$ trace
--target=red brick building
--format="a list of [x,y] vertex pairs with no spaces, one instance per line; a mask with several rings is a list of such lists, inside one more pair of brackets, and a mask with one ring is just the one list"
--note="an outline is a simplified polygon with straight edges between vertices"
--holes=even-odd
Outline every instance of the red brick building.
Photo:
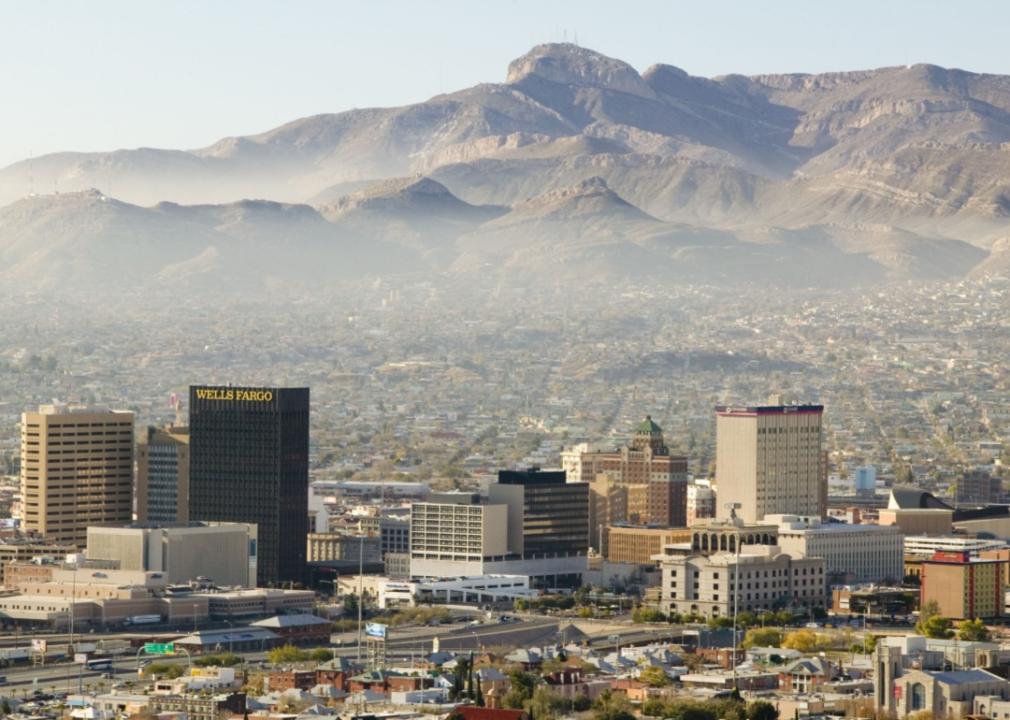
[[305,690],[309,690],[317,684],[317,673],[313,670],[289,670],[285,671],[271,671],[268,677],[268,686],[270,691],[282,691],[294,688]]
[[664,527],[685,527],[687,520],[687,480],[688,462],[686,457],[670,455],[660,426],[648,416],[637,427],[629,445],[613,451],[581,451],[577,447],[563,453],[563,464],[570,480],[590,483],[590,544],[605,553],[607,548],[603,529],[612,524],[626,523]]
[[307,645],[328,645],[333,626],[331,621],[319,617],[308,613],[298,613],[289,615],[279,615],[254,622],[250,626],[268,629],[280,637],[280,644]]

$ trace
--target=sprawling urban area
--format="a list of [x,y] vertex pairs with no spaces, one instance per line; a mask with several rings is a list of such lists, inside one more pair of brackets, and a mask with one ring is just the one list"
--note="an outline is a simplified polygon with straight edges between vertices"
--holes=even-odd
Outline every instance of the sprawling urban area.
[[1007,282],[966,281],[854,291],[568,286],[526,289],[363,284],[323,297],[203,304],[126,297],[118,306],[53,304],[41,295],[1,309],[0,351],[0,714],[16,718],[163,718],[167,720],[448,717],[454,720],[636,719],[1009,716],[1010,645],[1003,623],[1010,610],[1010,504],[1007,489]]

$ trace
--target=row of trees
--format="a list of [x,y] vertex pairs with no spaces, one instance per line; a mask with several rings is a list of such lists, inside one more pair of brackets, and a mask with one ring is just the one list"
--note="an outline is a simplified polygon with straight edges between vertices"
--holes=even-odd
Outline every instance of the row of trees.
[[[757,613],[747,611],[737,614],[737,628],[749,628],[759,626],[787,626],[798,622],[801,618],[786,610]],[[676,624],[704,622],[705,618],[701,615],[694,613],[683,614],[675,612],[666,614],[654,608],[644,607],[637,607],[632,612],[632,621],[636,623],[644,623],[667,622]],[[708,619],[708,625],[714,629],[719,628],[728,628],[733,626],[733,617],[721,616]]]
[[941,615],[938,603],[930,601],[922,606],[916,628],[919,634],[932,638],[951,638],[956,634],[959,639],[965,641],[987,641],[992,637],[990,632],[981,619],[966,619],[958,623],[956,631],[953,629],[951,620]]
[[334,655],[332,651],[325,648],[319,648],[311,650],[304,650],[293,645],[288,644],[283,646],[275,648],[267,652],[267,658],[270,663],[275,664],[279,664],[310,661],[322,663],[333,659]]
[[646,700],[641,707],[643,715],[663,718],[669,720],[778,720],[779,713],[775,706],[765,701],[757,701],[746,703],[738,697],[721,700],[700,701],[689,699],[679,699],[665,700],[658,698]]

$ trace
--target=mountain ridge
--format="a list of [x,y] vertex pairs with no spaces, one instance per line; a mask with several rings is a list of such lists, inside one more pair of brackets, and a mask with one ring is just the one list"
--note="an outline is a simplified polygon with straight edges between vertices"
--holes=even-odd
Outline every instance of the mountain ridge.
[[[1010,212],[1010,78],[924,64],[832,73],[694,76],[673,65],[657,63],[640,72],[624,61],[572,44],[538,45],[508,65],[503,82],[485,83],[395,108],[367,108],[300,118],[254,135],[227,137],[193,150],[142,148],[101,153],[54,153],[0,169],[0,258],[10,258],[0,279],[47,271],[39,258],[93,245],[94,252],[150,253],[135,269],[146,278],[170,264],[176,282],[191,269],[248,264],[250,276],[316,277],[320,266],[346,255],[350,272],[461,272],[490,267],[531,274],[535,264],[562,261],[596,272],[649,265],[648,272],[676,282],[687,276],[733,280],[745,274],[742,262],[781,278],[774,263],[835,283],[927,279],[1010,270],[1005,246]],[[324,260],[287,274],[278,264],[286,244]],[[60,195],[22,205],[35,186],[60,189]],[[70,273],[63,267],[43,281],[59,287]],[[844,270],[835,279],[821,266],[832,259]],[[105,275],[83,255],[78,257],[100,281]],[[378,249],[396,254],[397,262],[383,264]],[[136,248],[125,243],[130,231],[138,238]],[[242,258],[242,242],[256,251]]]

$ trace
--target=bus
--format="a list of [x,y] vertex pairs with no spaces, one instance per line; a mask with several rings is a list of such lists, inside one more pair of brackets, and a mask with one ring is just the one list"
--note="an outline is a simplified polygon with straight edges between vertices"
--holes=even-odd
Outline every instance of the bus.
[[112,669],[112,658],[94,658],[86,661],[85,666],[86,670],[99,671],[108,671]]

